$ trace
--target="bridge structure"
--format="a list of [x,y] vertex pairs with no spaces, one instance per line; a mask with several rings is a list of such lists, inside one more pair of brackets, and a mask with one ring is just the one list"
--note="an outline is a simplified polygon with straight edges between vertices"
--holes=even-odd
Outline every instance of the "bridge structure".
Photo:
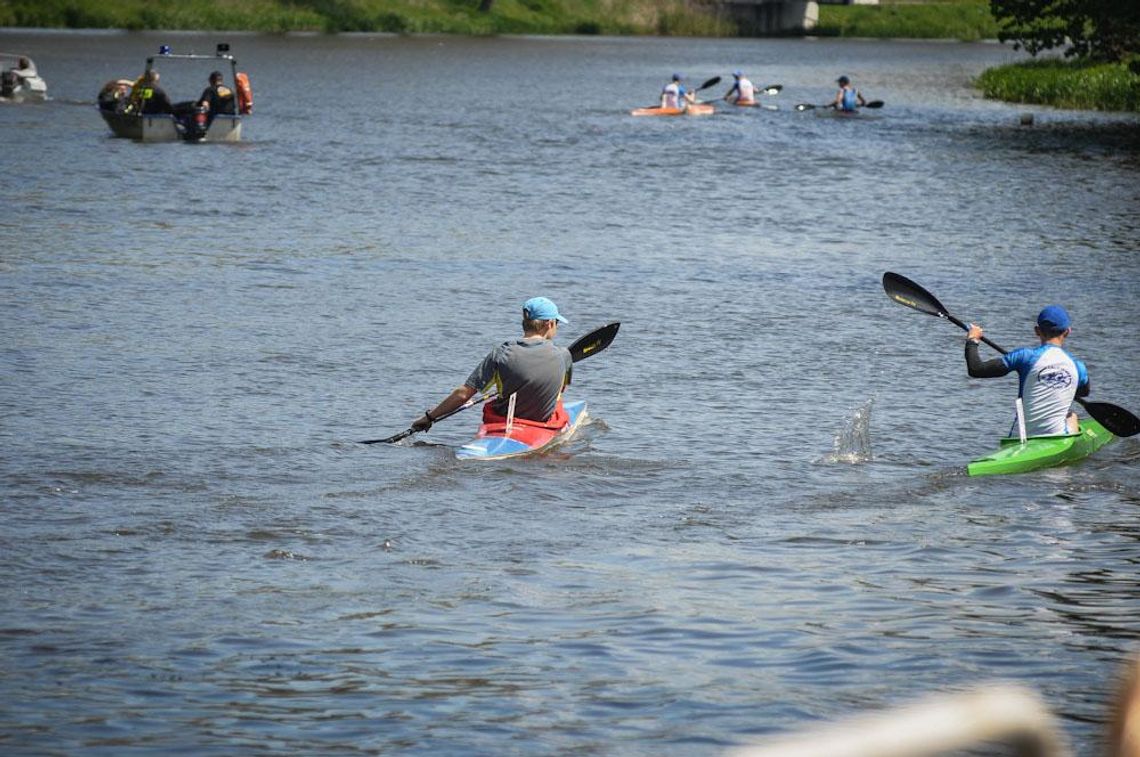
[[809,33],[818,25],[819,4],[878,4],[880,0],[715,0],[712,4],[718,13],[734,22],[742,35],[764,36],[769,35],[789,35]]

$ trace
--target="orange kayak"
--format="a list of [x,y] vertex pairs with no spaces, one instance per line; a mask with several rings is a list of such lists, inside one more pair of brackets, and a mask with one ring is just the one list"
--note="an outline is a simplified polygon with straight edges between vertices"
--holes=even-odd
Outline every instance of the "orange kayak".
[[715,112],[715,108],[712,104],[704,103],[688,104],[685,108],[665,108],[657,106],[633,109],[629,113],[633,116],[669,116],[692,115],[710,115]]

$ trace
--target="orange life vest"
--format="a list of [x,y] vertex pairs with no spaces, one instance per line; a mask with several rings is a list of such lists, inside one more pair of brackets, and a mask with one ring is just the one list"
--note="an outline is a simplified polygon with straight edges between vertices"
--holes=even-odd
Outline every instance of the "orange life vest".
[[252,91],[249,78],[245,73],[237,72],[235,78],[235,82],[237,90],[239,113],[246,115],[251,114],[253,110],[253,100]]

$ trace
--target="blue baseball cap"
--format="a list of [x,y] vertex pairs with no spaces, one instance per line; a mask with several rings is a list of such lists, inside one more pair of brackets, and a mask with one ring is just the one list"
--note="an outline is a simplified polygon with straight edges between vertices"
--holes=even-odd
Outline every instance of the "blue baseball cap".
[[1061,332],[1071,327],[1071,318],[1065,309],[1058,305],[1049,305],[1042,310],[1038,316],[1037,320],[1037,324],[1042,330],[1052,332]]
[[680,81],[684,78],[682,73],[673,73],[672,76],[672,80],[675,81]]
[[743,74],[742,70],[735,70],[732,75],[738,78],[742,76]]
[[526,301],[523,306],[523,317],[530,320],[556,320],[561,323],[565,324],[569,322],[565,318],[561,316],[555,303],[551,300],[545,297],[535,297]]

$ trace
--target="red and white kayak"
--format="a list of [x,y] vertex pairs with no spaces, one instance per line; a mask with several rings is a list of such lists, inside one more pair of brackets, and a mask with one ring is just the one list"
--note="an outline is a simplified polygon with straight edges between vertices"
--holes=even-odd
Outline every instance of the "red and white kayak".
[[545,423],[516,418],[509,424],[497,417],[481,425],[475,439],[461,446],[455,453],[458,459],[495,460],[541,454],[568,441],[579,428],[584,425],[588,417],[585,400],[564,404],[564,414],[556,424]]
[[712,115],[715,111],[715,107],[710,103],[694,103],[688,105],[683,108],[668,108],[657,106],[638,108],[630,111],[631,116],[675,116],[688,115],[692,116],[705,115]]

